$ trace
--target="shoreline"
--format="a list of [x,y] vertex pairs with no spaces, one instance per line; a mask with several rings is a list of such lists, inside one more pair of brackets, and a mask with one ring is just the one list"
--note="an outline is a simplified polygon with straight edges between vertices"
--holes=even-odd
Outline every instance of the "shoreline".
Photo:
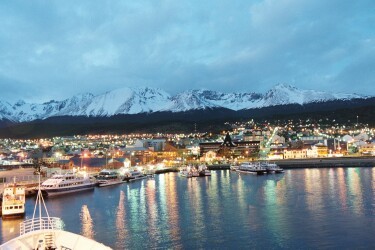
[[[346,157],[324,158],[302,159],[294,159],[272,160],[265,160],[269,162],[275,163],[282,168],[287,169],[292,169],[315,168],[340,168],[345,167],[343,168],[354,167],[375,167],[375,157],[361,156],[363,157]],[[215,164],[213,165],[208,165],[208,169],[213,170],[223,170],[230,169],[230,164]]]
[[[324,158],[300,159],[294,159],[272,160],[266,160],[266,161],[274,163],[285,169],[317,168],[335,168],[362,167],[375,167],[375,156],[362,156],[360,157],[346,157]],[[9,178],[16,176],[32,176],[34,171],[33,167],[20,167],[22,168],[11,167],[4,171],[0,171],[0,178],[5,177]],[[209,170],[225,170],[230,169],[231,164],[213,164],[207,166]],[[179,167],[177,166],[172,167],[160,170],[155,170],[155,174],[161,174],[171,172],[179,172]],[[22,181],[30,181],[30,179]]]

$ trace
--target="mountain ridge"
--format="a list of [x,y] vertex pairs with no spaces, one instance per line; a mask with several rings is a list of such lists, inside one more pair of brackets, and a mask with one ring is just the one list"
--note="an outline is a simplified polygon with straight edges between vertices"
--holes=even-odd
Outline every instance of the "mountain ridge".
[[194,131],[203,132],[218,132],[230,129],[229,122],[247,121],[251,119],[258,121],[274,122],[276,125],[280,120],[288,121],[291,119],[308,119],[317,124],[327,119],[332,122],[350,126],[357,122],[356,117],[359,116],[361,124],[375,125],[375,97],[364,99],[338,100],[323,102],[318,102],[301,105],[297,104],[278,105],[266,107],[235,111],[223,108],[211,108],[196,110],[190,110],[181,112],[161,111],[150,113],[126,114],[120,114],[109,117],[63,116],[58,116],[21,123],[14,123],[10,121],[0,121],[0,138],[40,138],[58,136],[63,136],[91,134],[116,134],[139,133],[178,133],[183,132],[190,133]]
[[277,84],[265,93],[243,92],[224,93],[222,92],[204,89],[192,90],[185,91],[172,96],[164,90],[157,88],[143,87],[133,88],[125,87],[96,95],[89,93],[78,94],[61,101],[52,100],[41,104],[34,103],[30,103],[20,100],[13,104],[6,102],[0,101],[0,119],[7,120],[14,122],[28,122],[39,119],[43,120],[51,117],[70,116],[103,117],[110,117],[115,115],[163,112],[183,112],[191,110],[210,109],[224,108],[235,111],[289,104],[303,104],[336,100],[365,99],[370,97],[368,96],[356,94],[334,93],[311,90],[303,90],[287,84]]

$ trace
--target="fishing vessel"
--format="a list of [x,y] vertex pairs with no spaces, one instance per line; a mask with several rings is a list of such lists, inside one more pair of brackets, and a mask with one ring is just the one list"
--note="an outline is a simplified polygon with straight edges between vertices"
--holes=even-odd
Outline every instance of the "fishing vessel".
[[[50,217],[48,212],[42,195],[42,191],[40,185],[39,185],[37,197],[32,218],[24,221],[20,225],[20,236],[13,239],[0,245],[0,250],[27,250],[34,249],[55,250],[59,249],[70,250],[92,249],[99,250],[109,250],[112,249],[94,240],[80,235],[65,231],[63,228],[64,223],[59,217]],[[45,211],[43,212],[43,207]]]
[[98,184],[99,187],[109,186],[123,183],[124,182],[123,178],[120,177],[117,171],[113,170],[110,170],[104,169],[100,171],[98,176],[96,177]]
[[258,163],[245,162],[241,163],[236,171],[240,173],[251,174],[263,175],[263,174],[267,173],[267,169],[259,163]]
[[7,185],[4,189],[2,199],[2,217],[3,219],[10,218],[23,217],[25,213],[25,187],[21,186],[16,183],[16,179],[14,177],[14,182],[10,184]]
[[55,196],[82,191],[89,190],[93,190],[96,184],[96,181],[89,177],[85,172],[80,174],[71,172],[68,172],[64,174],[56,174],[42,183],[41,187],[42,193],[51,196]]

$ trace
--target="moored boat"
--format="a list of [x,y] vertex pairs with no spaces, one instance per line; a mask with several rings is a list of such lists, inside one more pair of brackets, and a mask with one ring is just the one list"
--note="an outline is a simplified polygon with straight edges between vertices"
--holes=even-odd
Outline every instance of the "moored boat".
[[206,165],[203,164],[198,166],[199,176],[203,176],[201,177],[207,176],[211,176],[211,171],[209,170],[208,169]]
[[96,178],[99,187],[109,186],[119,184],[124,183],[124,182],[123,178],[120,177],[117,171],[113,170],[110,170],[104,169],[102,170],[101,170]]
[[191,167],[186,167],[182,168],[179,172],[179,175],[183,177],[190,178],[193,176],[191,171],[190,168]]
[[261,165],[262,164],[256,163],[245,162],[241,163],[236,171],[240,173],[249,173],[253,174],[262,175],[266,173],[268,173],[267,172],[266,168]]
[[70,172],[63,174],[56,174],[42,183],[41,185],[41,189],[43,193],[49,196],[54,196],[83,191],[89,190],[93,190],[96,184],[96,181],[90,178],[87,173],[77,174]]
[[279,167],[276,163],[262,162],[261,165],[262,166],[266,168],[267,173],[283,173],[284,171],[283,169]]
[[237,165],[231,165],[230,168],[231,171],[237,171],[239,168],[239,166]]
[[123,178],[123,182],[124,181],[130,182],[143,179],[148,177],[147,175],[143,174],[140,170],[136,169],[134,169],[127,172],[126,172]]
[[13,183],[7,185],[4,189],[2,199],[2,219],[11,218],[23,217],[25,213],[25,187],[17,184],[15,178]]
[[199,177],[200,176],[200,172],[196,169],[194,168],[191,172],[192,177]]

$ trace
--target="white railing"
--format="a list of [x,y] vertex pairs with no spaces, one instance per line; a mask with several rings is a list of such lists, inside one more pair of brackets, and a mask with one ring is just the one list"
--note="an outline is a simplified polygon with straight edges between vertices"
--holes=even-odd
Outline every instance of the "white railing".
[[42,230],[62,230],[63,228],[63,222],[60,218],[56,217],[44,217],[40,218],[36,218],[23,221],[25,222],[20,223],[20,235],[22,235],[33,231]]

